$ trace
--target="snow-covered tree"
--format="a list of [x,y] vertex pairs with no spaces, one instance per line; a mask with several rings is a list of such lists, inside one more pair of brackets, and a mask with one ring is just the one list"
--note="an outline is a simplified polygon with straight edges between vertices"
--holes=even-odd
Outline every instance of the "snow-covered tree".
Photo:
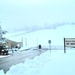
[[7,39],[2,36],[8,32],[4,30],[3,31],[0,25],[0,45],[1,45],[7,42]]

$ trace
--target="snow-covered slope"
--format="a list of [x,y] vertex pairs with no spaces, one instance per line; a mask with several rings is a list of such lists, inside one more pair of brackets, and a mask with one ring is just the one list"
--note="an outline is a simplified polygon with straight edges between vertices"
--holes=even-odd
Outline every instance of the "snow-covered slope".
[[[48,29],[40,30],[33,32],[26,33],[26,31],[23,31],[11,34],[9,33],[5,36],[6,38],[16,41],[22,41],[22,39],[25,47],[26,45],[29,46],[33,47],[34,46],[38,46],[36,45],[40,44],[44,46],[48,46],[48,40],[51,40],[51,45],[54,46],[63,46],[63,38],[67,38],[65,37],[70,38],[75,38],[75,34],[74,36],[75,32],[75,25],[64,25],[66,26],[62,26],[55,28],[57,29]],[[27,41],[27,45],[26,43]]]

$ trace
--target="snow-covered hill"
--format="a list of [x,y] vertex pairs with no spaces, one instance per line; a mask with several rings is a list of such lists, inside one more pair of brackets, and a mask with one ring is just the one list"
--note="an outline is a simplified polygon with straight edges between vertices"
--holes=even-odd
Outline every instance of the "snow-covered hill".
[[40,44],[43,46],[48,46],[49,44],[48,45],[48,40],[51,40],[51,45],[54,46],[63,46],[63,38],[67,38],[65,37],[70,38],[75,38],[75,34],[74,36],[75,32],[75,25],[66,25],[58,27],[55,29],[47,29],[39,30],[34,32],[30,32],[28,33],[25,31],[18,32],[14,33],[10,34],[12,33],[7,33],[9,34],[5,35],[6,38],[16,41],[22,41],[23,39],[23,44],[24,46],[28,46],[32,47],[36,46]]

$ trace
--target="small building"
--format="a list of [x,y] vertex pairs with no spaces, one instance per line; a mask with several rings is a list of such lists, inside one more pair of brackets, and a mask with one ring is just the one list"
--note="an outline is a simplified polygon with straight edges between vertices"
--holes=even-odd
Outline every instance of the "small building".
[[11,40],[3,37],[3,35],[7,33],[7,31],[3,30],[2,29],[0,25],[0,46],[3,45],[8,46],[8,48],[10,48],[20,46],[21,47],[22,46],[22,42],[18,42],[14,41],[11,39]]
[[22,46],[22,42],[17,42],[7,39],[7,43],[3,44],[7,46],[8,46],[8,48],[12,49],[10,48],[18,46],[21,47]]

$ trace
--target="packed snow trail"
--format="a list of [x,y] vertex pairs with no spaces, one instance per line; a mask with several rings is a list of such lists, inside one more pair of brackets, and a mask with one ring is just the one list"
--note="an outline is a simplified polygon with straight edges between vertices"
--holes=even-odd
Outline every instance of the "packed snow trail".
[[0,70],[3,69],[5,73],[10,69],[10,67],[19,63],[23,63],[27,57],[28,58],[31,59],[38,55],[39,55],[46,50],[38,51],[40,50],[37,50],[33,49],[35,50],[31,49],[30,50],[21,52],[14,53],[14,54],[8,57],[0,59]]

